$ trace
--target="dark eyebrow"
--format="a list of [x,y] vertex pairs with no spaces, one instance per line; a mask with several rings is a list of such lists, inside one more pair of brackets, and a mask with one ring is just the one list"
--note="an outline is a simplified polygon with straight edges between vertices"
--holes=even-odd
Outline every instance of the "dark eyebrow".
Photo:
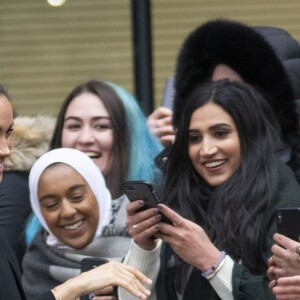
[[214,130],[219,128],[228,127],[226,128],[231,128],[232,126],[226,123],[219,123],[215,124],[208,128],[211,130]]
[[[94,121],[97,121],[103,119],[107,120],[111,120],[111,118],[107,116],[94,116],[96,117],[92,117],[93,122]],[[81,119],[81,118],[74,116],[70,116],[66,118],[65,117],[64,121],[71,120],[80,121]]]
[[[221,128],[231,128],[232,126],[226,123],[218,123],[216,124],[215,124],[209,127],[209,130],[213,130]],[[200,131],[197,129],[195,129],[191,128],[190,130],[189,128],[189,133],[198,132]]]
[[[72,186],[68,189],[67,193],[69,193],[67,194],[71,193],[76,190],[82,188],[86,188],[86,185],[84,184],[76,184]],[[41,202],[48,199],[49,198],[54,198],[57,196],[54,194],[49,193],[49,194],[44,195],[40,198],[39,199],[40,203]]]

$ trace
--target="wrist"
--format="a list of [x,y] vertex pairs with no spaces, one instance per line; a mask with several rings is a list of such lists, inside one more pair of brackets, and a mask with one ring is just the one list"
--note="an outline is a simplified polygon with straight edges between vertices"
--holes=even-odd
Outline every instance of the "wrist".
[[207,269],[205,271],[201,272],[201,275],[207,279],[209,279],[213,278],[220,269],[224,263],[225,262],[225,258],[226,254],[225,251],[221,251],[219,258]]

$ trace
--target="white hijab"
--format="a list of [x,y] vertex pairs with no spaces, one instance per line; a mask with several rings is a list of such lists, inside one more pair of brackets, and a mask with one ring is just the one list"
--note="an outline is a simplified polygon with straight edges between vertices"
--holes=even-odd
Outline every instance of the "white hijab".
[[111,199],[111,195],[108,189],[107,189],[105,181],[101,172],[92,160],[85,154],[81,151],[69,148],[59,148],[48,152],[43,155],[36,161],[31,169],[29,177],[29,183],[31,207],[42,225],[49,234],[47,241],[48,245],[66,249],[66,248],[70,248],[57,239],[50,230],[41,212],[39,199],[38,198],[38,186],[41,175],[47,167],[55,163],[64,163],[71,166],[73,168],[85,179],[93,192],[98,203],[99,211],[99,220],[98,225],[94,239],[100,236],[104,226],[109,224],[112,218]]

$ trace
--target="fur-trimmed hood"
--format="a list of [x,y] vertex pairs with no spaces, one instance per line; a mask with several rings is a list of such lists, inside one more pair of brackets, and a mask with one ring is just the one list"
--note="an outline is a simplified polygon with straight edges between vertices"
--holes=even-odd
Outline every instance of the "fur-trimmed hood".
[[177,128],[184,104],[183,100],[192,92],[194,88],[205,81],[210,79],[215,66],[220,63],[226,64],[232,68],[248,83],[257,86],[265,95],[276,114],[282,129],[284,133],[296,127],[296,116],[293,89],[288,75],[283,65],[273,49],[263,36],[251,27],[235,21],[225,20],[210,21],[199,27],[190,34],[184,42],[178,56],[175,78],[175,90],[173,123]]
[[12,152],[10,157],[5,160],[5,171],[29,171],[35,161],[43,154],[48,151],[49,145],[52,135],[55,123],[55,118],[48,116],[43,115],[39,115],[35,117],[25,116],[16,117],[14,121],[14,130],[11,137],[12,139]]

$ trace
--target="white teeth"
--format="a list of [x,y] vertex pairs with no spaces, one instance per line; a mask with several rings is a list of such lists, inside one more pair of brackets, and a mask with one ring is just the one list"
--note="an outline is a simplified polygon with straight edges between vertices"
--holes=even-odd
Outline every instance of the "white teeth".
[[97,158],[101,156],[97,153],[93,152],[85,152],[85,154],[89,156],[91,158]]
[[206,163],[205,162],[205,167],[211,168],[214,167],[221,165],[226,161],[224,160],[219,160],[221,161],[217,161]]
[[78,228],[82,225],[83,221],[80,221],[76,223],[71,225],[65,226],[64,225],[64,229],[69,230],[74,230]]

